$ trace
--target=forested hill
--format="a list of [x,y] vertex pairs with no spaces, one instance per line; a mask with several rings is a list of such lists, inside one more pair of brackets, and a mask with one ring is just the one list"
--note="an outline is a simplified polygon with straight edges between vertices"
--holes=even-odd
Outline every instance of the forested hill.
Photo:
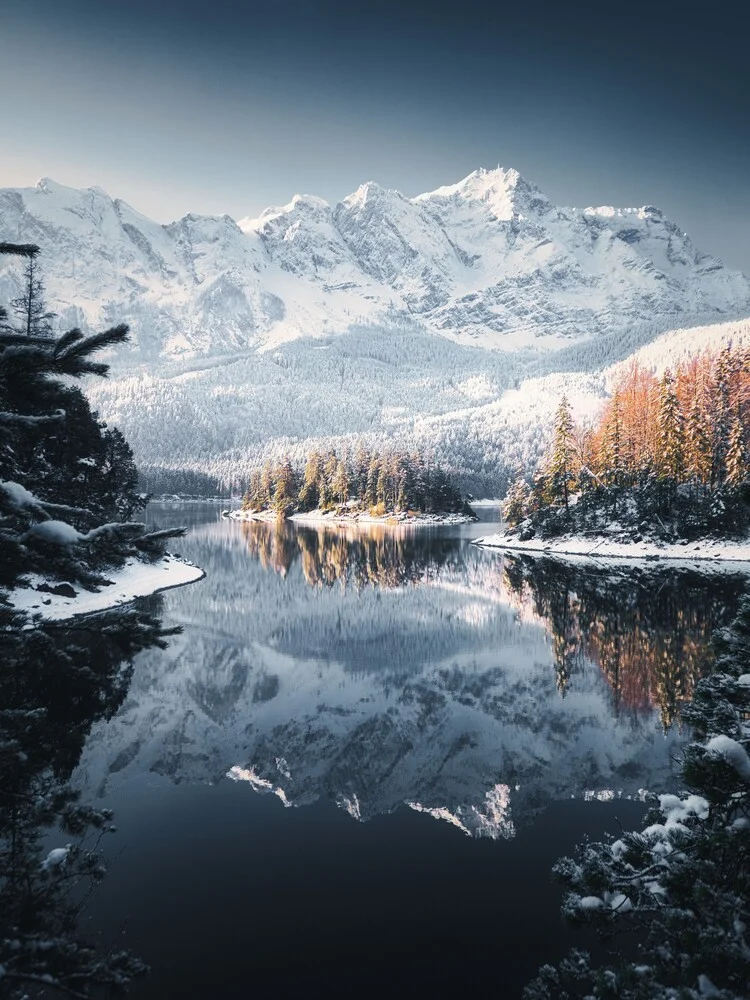
[[551,448],[533,476],[521,476],[512,484],[504,508],[506,520],[526,541],[538,533],[544,538],[562,534],[619,536],[619,540],[640,542],[646,534],[662,541],[691,541],[705,537],[744,539],[750,527],[750,346],[727,345],[720,351],[707,350],[664,370],[660,378],[634,360],[620,375],[598,421],[592,425],[576,424],[565,396],[559,403]]

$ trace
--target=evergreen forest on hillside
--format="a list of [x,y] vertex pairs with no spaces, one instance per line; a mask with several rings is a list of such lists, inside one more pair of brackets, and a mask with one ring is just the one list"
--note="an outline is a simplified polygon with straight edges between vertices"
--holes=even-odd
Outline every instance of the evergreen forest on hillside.
[[375,517],[391,513],[441,514],[471,512],[452,478],[440,465],[427,462],[420,454],[394,452],[379,455],[360,447],[351,459],[332,450],[325,454],[313,452],[308,456],[301,476],[288,458],[274,467],[269,461],[262,469],[251,472],[249,487],[243,499],[242,510],[254,512],[273,510],[282,518],[297,512],[313,511],[353,513],[366,512]]
[[640,541],[644,535],[671,542],[707,536],[744,538],[750,525],[750,491],[748,484],[750,445],[750,349],[728,347],[718,353],[707,352],[664,372],[661,378],[633,363],[616,388],[598,423],[592,427],[575,425],[565,396],[559,405],[551,448],[531,484],[522,475],[513,482],[504,503],[504,514],[509,526],[526,539],[538,532],[543,538],[565,533],[624,532],[622,540]]

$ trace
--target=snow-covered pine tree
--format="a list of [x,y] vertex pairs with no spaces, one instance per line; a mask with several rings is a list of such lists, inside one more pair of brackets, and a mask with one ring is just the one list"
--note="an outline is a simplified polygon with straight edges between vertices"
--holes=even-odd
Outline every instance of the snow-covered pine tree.
[[[116,522],[116,508],[112,519],[102,525],[100,496],[92,495],[90,506],[75,505],[76,498],[66,489],[65,467],[48,443],[50,438],[64,433],[68,419],[66,410],[60,407],[61,393],[71,402],[78,390],[62,384],[61,379],[75,379],[87,375],[106,375],[109,366],[92,358],[97,352],[121,344],[127,339],[127,327],[120,326],[86,338],[76,329],[56,339],[27,337],[6,333],[0,334],[0,426],[3,430],[0,462],[0,587],[13,588],[26,574],[36,572],[50,578],[95,589],[104,583],[103,569],[121,565],[128,556],[151,555],[163,546],[166,538],[182,534],[180,530],[159,534],[158,546],[143,524]],[[128,504],[127,493],[120,498]]]
[[331,495],[336,503],[341,504],[346,503],[349,498],[349,478],[345,461],[343,458],[337,460],[334,474],[330,486]]
[[286,458],[275,472],[275,482],[273,496],[273,508],[280,517],[286,517],[293,511],[296,504],[298,491],[295,473],[290,460]]
[[523,476],[518,475],[512,483],[502,505],[502,511],[504,519],[511,528],[515,527],[527,517],[529,512],[530,488]]
[[675,390],[675,379],[668,368],[664,373],[659,385],[659,410],[658,423],[660,450],[659,461],[659,470],[660,475],[676,484],[683,481],[685,474],[685,446],[684,417],[679,399]]
[[606,416],[603,430],[600,460],[601,464],[601,478],[606,484],[618,487],[622,485],[624,472],[623,463],[622,421],[620,392],[615,390]]
[[695,484],[704,486],[710,483],[711,476],[712,456],[711,441],[701,393],[696,392],[691,404],[686,425],[686,471]]
[[735,416],[732,422],[726,456],[726,468],[725,481],[730,488],[737,488],[744,482],[747,476],[747,465],[744,444],[744,436],[742,423],[739,416]]
[[713,405],[712,420],[712,474],[711,483],[713,487],[720,486],[724,481],[726,470],[726,454],[728,446],[732,420],[730,393],[731,348],[727,347],[720,354],[714,369],[714,382],[712,396]]
[[573,422],[570,406],[566,396],[562,396],[555,419],[553,443],[549,462],[547,490],[550,503],[561,504],[567,511],[569,504],[569,495],[574,483],[574,471]]
[[303,476],[303,481],[299,496],[299,506],[302,511],[311,511],[317,509],[320,503],[320,484],[322,460],[320,453],[316,450],[308,454]]

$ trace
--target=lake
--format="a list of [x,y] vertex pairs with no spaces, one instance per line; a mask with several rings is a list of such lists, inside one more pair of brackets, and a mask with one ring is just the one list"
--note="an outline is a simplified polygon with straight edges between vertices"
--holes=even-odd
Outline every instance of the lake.
[[151,506],[146,516],[158,526],[190,525],[176,549],[206,570],[204,581],[148,599],[143,605],[185,629],[166,648],[139,653],[127,696],[111,719],[94,722],[73,779],[87,799],[114,809],[118,832],[109,842],[110,873],[83,916],[83,929],[106,945],[127,945],[149,962],[153,971],[131,988],[134,998],[197,997],[244,998],[269,989],[281,997],[304,991],[346,996],[381,987],[398,995],[486,988],[498,997],[517,997],[538,966],[590,941],[562,925],[550,866],[587,834],[595,839],[637,824],[643,814],[642,792],[672,789],[680,741],[679,707],[710,660],[710,634],[731,617],[747,581],[739,568],[727,572],[658,566],[594,566],[482,551],[470,539],[487,532],[487,523],[430,529],[311,528],[224,520],[217,505]]

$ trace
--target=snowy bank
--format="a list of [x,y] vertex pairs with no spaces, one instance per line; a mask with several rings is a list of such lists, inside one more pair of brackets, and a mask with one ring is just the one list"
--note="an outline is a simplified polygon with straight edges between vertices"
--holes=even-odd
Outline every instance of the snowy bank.
[[517,536],[496,533],[474,539],[473,544],[488,548],[552,555],[587,557],[599,559],[631,559],[651,561],[661,560],[702,561],[713,561],[750,562],[750,539],[740,542],[706,539],[682,543],[663,543],[647,540],[628,542],[617,541],[603,537],[594,538],[577,536],[564,536],[548,539],[534,538],[522,541]]
[[9,595],[9,604],[17,610],[26,612],[32,617],[39,616],[46,621],[64,620],[79,615],[103,611],[158,592],[196,582],[205,575],[201,569],[187,561],[168,553],[154,563],[147,563],[132,557],[119,569],[107,574],[111,582],[96,592],[86,591],[77,586],[46,580],[42,574],[29,574],[30,588],[15,588]]
[[[287,519],[299,523],[313,525],[317,524],[340,525],[344,526],[360,524],[366,525],[403,526],[436,526],[469,523],[478,520],[474,515],[454,513],[410,515],[406,513],[392,513],[379,516],[373,516],[365,512],[345,514],[317,510],[309,512],[293,514]],[[263,511],[257,512],[238,510],[225,512],[228,517],[238,520],[275,522],[279,517],[274,511]]]

